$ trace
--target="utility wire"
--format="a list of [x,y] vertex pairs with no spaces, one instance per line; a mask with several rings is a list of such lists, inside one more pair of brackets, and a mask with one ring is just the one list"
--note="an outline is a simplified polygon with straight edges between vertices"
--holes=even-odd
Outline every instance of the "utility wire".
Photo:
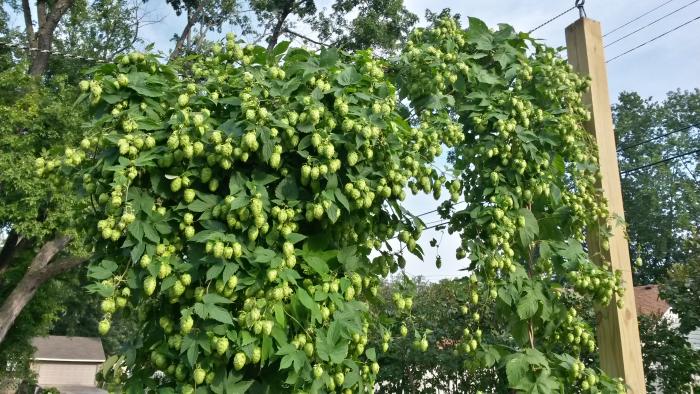
[[543,23],[528,31],[528,35],[539,29],[559,18],[578,7],[574,6],[570,8],[551,18]]
[[[427,215],[431,213],[437,212],[439,208],[433,210],[424,212],[420,214],[414,215],[416,217],[421,217]],[[452,205],[453,207],[464,203],[467,201],[461,201],[456,203],[455,203]]]
[[697,124],[692,124],[660,135],[653,137],[647,139],[639,142],[621,146],[617,148],[617,152],[620,152],[624,150],[634,148],[641,145],[661,139],[673,134],[691,129],[696,127],[700,127],[700,123],[695,123]]
[[664,6],[674,1],[675,0],[669,0],[654,8],[635,18],[634,18],[623,24],[604,34],[603,37],[604,37],[617,31],[642,18],[643,17]]
[[661,160],[644,165],[620,172],[621,175],[625,175],[633,172],[651,167],[667,162],[681,158],[687,156],[698,153],[700,153],[700,149],[695,149],[695,150],[683,153],[677,155],[662,159]]
[[645,29],[666,18],[686,8],[700,0],[694,0],[689,3],[671,12],[666,14],[647,24],[619,38],[612,42],[605,45],[604,47],[606,48],[635,34]]
[[621,57],[642,47],[656,40],[665,36],[670,33],[675,31],[699,19],[700,19],[700,16],[694,18],[663,33],[641,44],[622,53],[606,61],[606,63],[611,62]]

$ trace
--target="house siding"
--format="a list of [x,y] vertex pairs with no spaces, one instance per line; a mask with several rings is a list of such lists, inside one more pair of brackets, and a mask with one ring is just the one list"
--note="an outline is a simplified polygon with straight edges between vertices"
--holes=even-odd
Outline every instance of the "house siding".
[[700,350],[700,328],[698,328],[688,334],[688,340],[694,350]]
[[100,365],[99,363],[62,362],[36,361],[32,367],[38,376],[38,384],[43,387],[49,387],[62,385],[95,386],[96,382],[95,376]]

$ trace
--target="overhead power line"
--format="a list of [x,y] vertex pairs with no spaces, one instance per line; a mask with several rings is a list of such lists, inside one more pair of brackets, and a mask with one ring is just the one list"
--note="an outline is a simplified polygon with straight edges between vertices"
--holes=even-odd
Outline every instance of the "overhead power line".
[[621,171],[619,174],[624,175],[644,169],[648,168],[667,162],[672,161],[677,159],[695,154],[700,153],[700,149],[695,149],[695,150],[683,153],[666,158],[644,165],[627,170]]
[[666,18],[688,7],[693,4],[698,2],[699,0],[694,0],[689,3],[679,8],[678,8],[671,12],[666,14],[643,26],[623,36],[612,42],[605,45],[604,47],[606,48],[631,36],[645,29]]
[[[427,215],[431,213],[437,212],[439,208],[437,209],[436,209],[428,211],[415,215],[415,217],[421,217]],[[461,201],[454,204],[453,203],[453,207],[461,204],[465,203],[465,201]]]
[[527,32],[530,34],[539,29],[543,27],[561,17],[571,11],[577,8],[577,6],[574,6],[570,8],[551,18],[539,25]]
[[640,19],[656,10],[676,0],[668,0],[660,5],[634,18],[619,26],[604,34],[603,37],[607,37],[606,36],[615,32],[619,30]]
[[653,137],[649,138],[639,142],[621,146],[617,148],[617,153],[628,149],[634,148],[638,146],[664,138],[673,134],[691,129],[696,127],[700,127],[700,123],[695,123],[697,124],[692,124],[660,135]]
[[611,62],[644,46],[677,30],[691,23],[700,19],[700,16],[694,18],[663,33],[654,37],[651,39],[643,43],[624,52],[606,61],[606,63]]

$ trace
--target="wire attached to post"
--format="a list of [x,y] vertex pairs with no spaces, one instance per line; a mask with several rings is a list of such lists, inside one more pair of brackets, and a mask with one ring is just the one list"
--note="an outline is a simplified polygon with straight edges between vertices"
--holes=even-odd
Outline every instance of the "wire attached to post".
[[585,0],[576,0],[575,3],[575,7],[578,8],[580,18],[588,17],[587,16],[584,8]]

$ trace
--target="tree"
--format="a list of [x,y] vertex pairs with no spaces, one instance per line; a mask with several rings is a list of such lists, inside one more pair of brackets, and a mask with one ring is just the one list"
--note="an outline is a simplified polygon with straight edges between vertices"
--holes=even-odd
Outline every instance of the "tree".
[[[381,368],[377,380],[380,393],[429,393],[442,392],[453,393],[485,391],[490,392],[507,392],[507,379],[502,370],[495,368],[472,368],[473,357],[459,350],[465,335],[464,328],[470,319],[468,313],[463,312],[470,296],[470,286],[465,280],[443,280],[437,283],[423,282],[419,276],[414,282],[395,281],[386,283],[381,290],[384,299],[391,300],[394,293],[410,294],[411,303],[410,316],[406,319],[401,316],[394,303],[379,303],[372,305],[373,313],[377,319],[386,319],[387,323],[391,321],[406,325],[406,336],[400,335],[393,338],[387,352],[380,354],[379,361]],[[501,332],[492,310],[483,309],[482,320],[485,324],[482,335],[491,337]],[[425,352],[413,343],[422,340],[424,336],[431,345]],[[383,338],[375,337],[372,342],[376,348],[382,347]],[[495,338],[484,339],[490,341]]]
[[671,322],[659,316],[651,316],[639,315],[639,321],[640,337],[642,342],[643,358],[646,385],[649,392],[655,392],[659,390],[664,393],[671,393],[692,392],[700,387],[696,383],[696,376],[700,366],[700,351],[693,349],[684,333],[673,326]]
[[[59,52],[103,61],[111,59],[120,54],[134,50],[135,46],[141,43],[140,33],[144,27],[160,22],[163,18],[156,17],[152,11],[145,11],[142,1],[132,0],[96,0],[89,2],[86,8],[78,7],[72,8],[57,29],[54,38],[54,49]],[[89,61],[64,57],[52,57],[47,71],[47,76],[56,75],[69,77],[73,84],[77,83],[83,77],[86,66],[95,66],[95,60]]]
[[[175,37],[175,46],[170,55],[170,61],[175,60],[189,51],[201,51],[207,42],[205,34],[210,31],[216,31],[221,32],[221,28],[224,23],[232,23],[245,34],[251,31],[250,20],[247,14],[250,10],[241,10],[241,2],[233,0],[165,0],[171,6],[177,15],[186,14],[187,20],[182,32]],[[198,26],[199,36],[193,39],[192,32]]]
[[673,310],[679,317],[680,326],[679,331],[686,335],[692,331],[700,328],[700,242],[696,232],[695,237],[688,242],[686,249],[690,260],[686,263],[679,263],[675,264],[669,269],[667,278],[660,288],[660,292],[662,297],[669,302]]
[[[349,50],[355,50],[369,48],[376,48],[388,51],[396,50],[406,40],[406,32],[410,31],[418,20],[417,16],[406,9],[402,0],[367,0],[361,1],[337,0],[331,7],[331,12],[319,12],[308,19],[313,30],[317,32],[320,41]],[[349,17],[354,14],[354,18]]]
[[34,19],[32,13],[32,8],[29,0],[21,0],[21,6],[13,2],[12,4],[16,10],[20,8],[24,18],[26,41],[31,49],[30,54],[31,64],[30,62],[29,72],[32,76],[37,77],[42,76],[47,69],[54,39],[54,34],[62,19],[75,4],[74,0],[59,0],[55,1],[41,0],[37,0],[36,5],[37,16],[36,14],[37,29],[34,28]]
[[[44,156],[75,144],[82,138],[81,111],[70,106],[78,96],[74,85],[79,68],[84,66],[85,62],[61,57],[51,59],[32,57],[28,71],[13,57],[9,56],[10,67],[2,73],[3,102],[2,113],[6,121],[0,129],[0,146],[4,147],[0,160],[4,176],[1,182],[0,198],[3,206],[0,210],[0,228],[8,234],[0,253],[0,274],[6,294],[0,306],[0,344],[4,340],[17,318],[41,286],[83,262],[85,251],[80,249],[80,239],[68,248],[71,240],[80,237],[79,226],[75,227],[75,219],[86,202],[81,196],[66,192],[71,185],[49,185],[29,175],[35,171],[34,157]],[[138,27],[150,22],[138,13],[138,6],[129,6],[126,1],[108,2],[96,1],[84,8],[79,4],[64,11],[60,8],[73,2],[63,3],[39,4],[40,30],[35,36],[50,34],[52,42],[62,49],[71,49],[72,53],[88,57],[118,53],[129,49],[137,40]],[[29,71],[33,77],[39,69],[44,73],[41,81],[33,81],[18,73]],[[60,305],[62,297],[36,301]],[[32,37],[31,14],[25,13],[29,18],[25,33]],[[5,273],[10,271],[16,280],[6,280]],[[29,338],[38,332],[27,330],[24,334]],[[44,13],[49,13],[51,21],[42,21]],[[17,272],[25,272],[24,278],[18,279]],[[56,22],[57,26],[42,25]],[[60,15],[69,15],[68,21]]]
[[[282,36],[286,35],[323,46],[339,47],[353,50],[371,48],[394,50],[417,21],[417,17],[406,9],[402,0],[366,0],[358,1],[336,0],[331,7],[331,12],[319,11],[316,2],[312,0],[251,0],[250,5],[263,29],[262,36],[267,38],[268,51],[275,47]],[[295,29],[295,23],[305,22],[311,30],[318,34],[318,39],[313,39]]]
[[77,143],[80,130],[79,119],[81,112],[65,104],[75,99],[74,91],[58,78],[46,87],[28,75],[25,67],[15,66],[0,73],[0,88],[4,93],[0,99],[0,115],[4,120],[0,126],[0,172],[4,175],[0,181],[0,227],[6,236],[0,254],[0,364],[17,366],[11,373],[13,378],[27,378],[30,374],[31,337],[46,334],[61,312],[63,295],[70,286],[59,276],[80,261],[61,252],[66,240],[66,235],[59,235],[58,230],[65,230],[65,234],[71,234],[69,223],[73,220],[74,209],[81,206],[73,193],[65,193],[71,186],[67,184],[59,187],[48,185],[34,176],[35,157],[47,153],[49,149],[60,149],[66,144]]
[[[700,144],[700,133],[697,127],[700,122],[700,90],[669,92],[664,102],[656,102],[651,99],[642,99],[637,93],[621,93],[618,104],[612,106],[619,152],[618,157],[623,174],[622,185],[631,256],[641,258],[643,266],[635,271],[635,281],[639,284],[662,282],[669,268],[673,263],[685,264],[696,257],[686,251],[685,243],[700,224],[700,191],[697,186],[700,179],[700,167],[695,156],[688,156],[628,173],[625,171],[693,150]],[[662,136],[673,131],[677,131],[665,137]],[[645,141],[654,137],[654,141]]]

